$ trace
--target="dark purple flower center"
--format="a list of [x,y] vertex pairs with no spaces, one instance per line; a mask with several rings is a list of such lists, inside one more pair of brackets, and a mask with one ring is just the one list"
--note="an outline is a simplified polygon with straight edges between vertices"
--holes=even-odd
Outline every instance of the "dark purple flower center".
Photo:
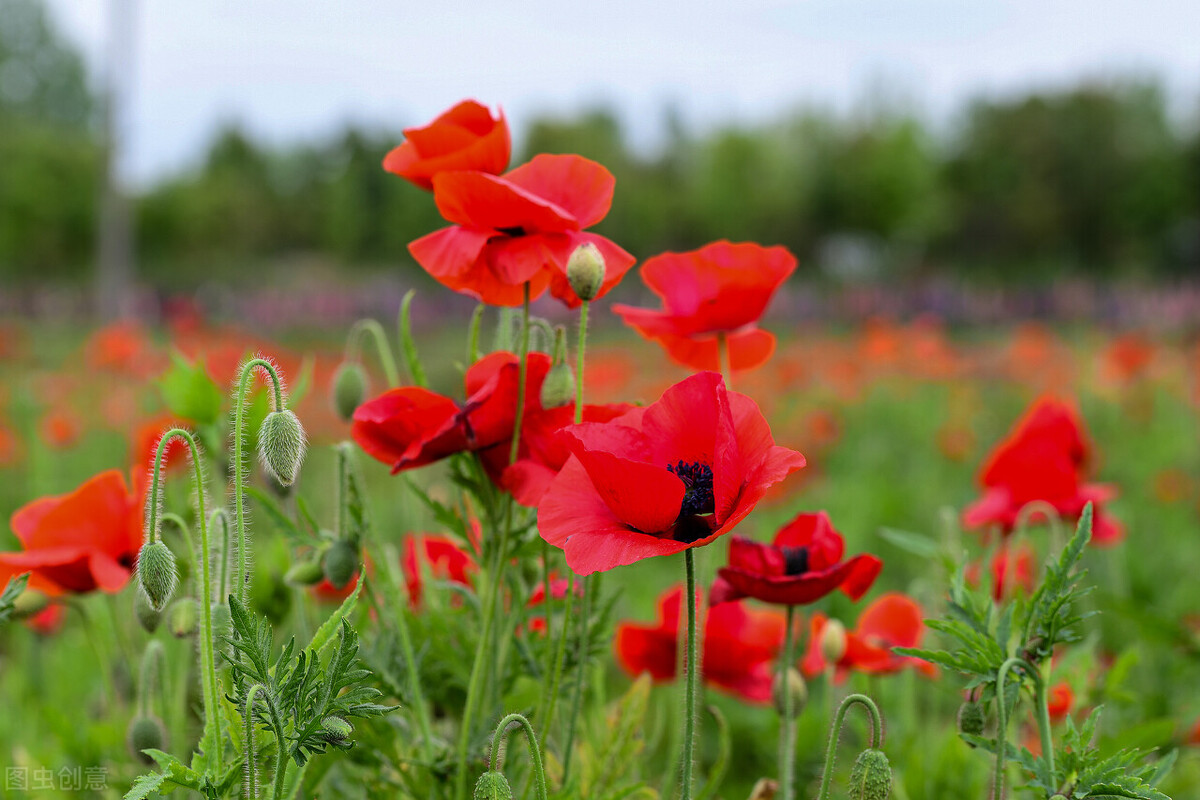
[[681,460],[674,466],[668,465],[667,470],[673,473],[684,483],[686,488],[680,511],[680,518],[715,513],[715,500],[713,484],[713,471],[711,466],[697,462],[686,463]]
[[810,555],[808,546],[791,547],[785,546],[781,548],[785,563],[785,574],[791,576],[804,574],[810,571],[809,560]]
[[524,236],[526,233],[522,226],[515,226],[513,227],[504,227],[495,229],[499,232],[511,237],[517,237]]

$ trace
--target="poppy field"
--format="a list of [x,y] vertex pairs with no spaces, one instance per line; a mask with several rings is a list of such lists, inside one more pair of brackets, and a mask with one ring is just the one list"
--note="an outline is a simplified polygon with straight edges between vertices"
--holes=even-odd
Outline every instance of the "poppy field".
[[[381,168],[423,190],[446,224],[409,243],[409,255],[433,281],[405,295],[393,318],[268,336],[179,304],[158,326],[127,319],[94,329],[0,325],[0,508],[9,524],[0,546],[0,798],[409,798],[425,800],[524,798],[830,800],[1189,798],[1200,786],[1200,545],[1200,349],[1178,334],[1016,320],[1004,325],[950,326],[933,316],[821,325],[777,310],[799,262],[772,242],[697,242],[689,251],[633,254],[594,229],[620,199],[608,168],[576,154],[539,154],[516,166],[504,115],[466,100],[398,141]],[[439,292],[477,302],[461,319],[433,312]]]

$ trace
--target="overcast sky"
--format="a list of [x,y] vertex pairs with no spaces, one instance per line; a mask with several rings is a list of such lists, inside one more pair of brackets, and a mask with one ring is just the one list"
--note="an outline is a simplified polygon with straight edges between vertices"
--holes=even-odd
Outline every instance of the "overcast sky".
[[[602,102],[617,109],[637,143],[651,147],[661,130],[662,108],[671,102],[692,126],[767,119],[801,103],[852,109],[876,86],[909,97],[934,119],[943,119],[968,96],[1066,84],[1084,77],[1138,74],[1163,78],[1179,108],[1192,108],[1200,97],[1200,0],[830,0],[711,2],[646,0],[487,2],[376,0],[131,0],[136,13],[132,52],[133,95],[127,118],[127,170],[138,183],[184,168],[197,158],[214,129],[224,121],[239,120],[258,135],[280,143],[326,135],[349,120],[391,127],[423,123],[464,96],[503,106],[519,139],[525,121],[543,112],[569,113]],[[111,0],[47,0],[62,28],[85,52],[97,73],[103,69]]]

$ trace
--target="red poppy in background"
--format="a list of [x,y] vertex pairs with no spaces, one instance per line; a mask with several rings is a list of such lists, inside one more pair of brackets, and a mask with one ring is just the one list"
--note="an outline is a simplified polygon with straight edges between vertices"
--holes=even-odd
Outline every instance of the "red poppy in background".
[[1056,722],[1063,720],[1073,708],[1075,700],[1075,695],[1070,685],[1065,682],[1061,682],[1049,688],[1047,699],[1048,710],[1051,721]]
[[476,571],[477,566],[471,556],[466,552],[451,537],[427,535],[411,535],[406,538],[401,563],[402,570],[405,577],[411,606],[416,607],[420,605],[424,589],[422,570],[435,579],[449,581],[466,586],[471,585],[471,575]]
[[147,377],[160,367],[159,360],[152,350],[149,338],[141,325],[133,321],[118,321],[98,329],[90,335],[84,347],[84,355],[87,365],[94,370],[131,375],[137,377]]
[[[188,427],[185,423],[166,413],[142,423],[134,434],[131,446],[132,463],[137,467],[152,470],[159,442],[166,431],[176,427]],[[176,470],[186,465],[188,460],[188,448],[183,439],[176,438],[168,443],[164,455],[163,469]]]
[[[731,602],[709,609],[704,626],[701,674],[705,681],[753,703],[770,702],[774,663],[784,642],[786,622],[783,615],[773,611],[747,608],[743,603]],[[645,672],[656,682],[672,681],[676,675],[680,613],[684,589],[677,585],[659,598],[657,624],[647,625],[624,622],[617,625],[614,645],[618,662],[630,676],[635,677]]]
[[67,449],[77,443],[81,435],[82,424],[77,414],[69,408],[63,407],[49,410],[42,417],[39,424],[39,433],[43,442],[55,449]]
[[65,620],[66,612],[65,607],[59,603],[52,603],[27,619],[26,624],[37,633],[44,636],[54,635],[60,630]]
[[[1035,589],[1036,553],[1031,545],[1026,542],[1016,547],[1010,547],[1005,544],[992,556],[990,567],[992,583],[992,598],[998,603],[1013,596],[1019,588],[1027,595],[1031,595]],[[972,586],[978,586],[980,581],[981,563],[976,561],[968,564],[965,574],[966,582]]]
[[860,554],[844,561],[844,539],[834,528],[825,511],[815,513],[802,513],[778,531],[772,544],[766,545],[738,535],[731,536],[728,566],[720,568],[710,591],[710,603],[715,605],[748,597],[765,602],[784,605],[810,604],[838,588],[853,600],[858,600],[869,590],[882,568],[882,562],[874,555]]
[[488,108],[473,100],[465,100],[443,113],[427,126],[404,129],[405,141],[387,154],[383,162],[383,168],[426,190],[433,189],[433,178],[441,172],[471,170],[494,174],[502,173],[510,161],[511,141],[508,126],[501,111],[494,117]]
[[441,172],[432,179],[437,208],[452,225],[413,241],[408,247],[415,260],[441,284],[491,305],[514,306],[522,304],[526,282],[533,299],[547,290],[572,308],[580,302],[565,279],[568,257],[581,244],[592,243],[601,251],[606,263],[606,275],[599,297],[615,286],[636,260],[609,239],[583,231],[602,220],[609,210],[616,180],[602,165],[575,155],[541,155],[500,177],[476,171]]
[[143,536],[143,506],[138,494],[130,491],[122,474],[116,470],[109,470],[89,479],[69,494],[40,498],[18,509],[9,521],[12,529],[24,547],[23,551],[0,553],[0,586],[14,575],[32,571],[29,586],[51,595],[58,595],[66,592],[83,593],[99,589],[110,594],[119,591],[129,579]]
[[[570,579],[554,578],[551,581],[551,598],[555,600],[561,600],[566,597],[570,586]],[[545,602],[546,592],[544,583],[538,583],[532,592],[527,603],[527,607],[534,608],[541,605]],[[528,623],[528,630],[543,634],[547,631],[547,623],[545,617],[540,615],[531,617]],[[577,597],[583,597],[583,583],[575,583],[573,594]]]
[[1111,485],[1083,483],[1091,459],[1091,446],[1078,414],[1070,403],[1051,396],[1044,396],[1036,401],[1016,424],[1006,439],[997,445],[982,468],[978,480],[984,491],[983,496],[964,511],[963,520],[967,528],[997,526],[1004,534],[1013,531],[1022,508],[1035,500],[1050,504],[1064,519],[1077,520],[1089,502],[1094,504],[1093,542],[1099,545],[1115,544],[1124,537],[1123,527],[1104,512],[1102,505],[1117,493]]
[[718,334],[725,334],[731,368],[737,370],[751,369],[765,363],[775,349],[775,335],[756,326],[775,292],[796,268],[796,259],[783,246],[765,247],[752,243],[732,243],[722,240],[687,253],[665,253],[647,260],[640,269],[643,281],[663,301],[663,310],[657,310],[615,305],[612,309],[644,337],[659,343],[676,362],[695,369],[719,371]]
[[731,530],[746,517],[769,488],[806,463],[801,453],[775,445],[768,424],[752,399],[727,389],[720,375],[704,371],[673,385],[653,405],[634,409],[608,423],[583,423],[560,432],[573,454],[549,486],[538,507],[538,528],[543,540],[564,550],[569,567],[580,576],[706,544]]
[[[887,593],[879,597],[864,609],[859,617],[855,630],[847,632],[845,652],[836,664],[836,681],[842,682],[849,670],[871,674],[890,674],[912,666],[930,677],[938,675],[936,667],[920,659],[894,654],[892,647],[919,647],[924,631],[923,613],[920,606],[908,596],[898,593]],[[811,620],[811,633],[808,650],[800,667],[806,676],[821,674],[828,666],[819,643],[828,620],[824,614],[816,613]]]

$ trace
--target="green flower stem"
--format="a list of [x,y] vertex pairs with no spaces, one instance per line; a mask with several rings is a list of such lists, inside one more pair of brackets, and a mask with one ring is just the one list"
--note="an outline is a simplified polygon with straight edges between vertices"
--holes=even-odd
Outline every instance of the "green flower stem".
[[[545,739],[549,737],[555,712],[561,682],[566,643],[571,622],[574,599],[575,575],[572,571],[568,579],[568,588],[565,600],[563,620],[557,641],[550,649],[552,653],[552,662],[547,690],[542,697],[546,700],[545,715],[540,723],[546,732]],[[547,636],[550,636],[549,614],[547,614]]]
[[210,529],[215,530],[219,522],[221,534],[219,557],[219,567],[218,582],[219,588],[218,597],[222,598],[227,597],[230,590],[229,577],[231,534],[231,527],[228,513],[222,507],[213,511],[209,523]]
[[364,335],[368,335],[372,338],[387,381],[390,387],[396,387],[400,385],[399,375],[393,354],[382,326],[376,319],[365,318],[355,322],[347,336],[345,355],[347,361],[358,361],[361,340]]
[[490,758],[490,771],[496,771],[501,769],[501,741],[509,726],[516,722],[523,728],[526,735],[537,793],[538,800],[547,800],[547,790],[546,779],[539,747],[535,732],[527,717],[517,713],[513,713],[504,717],[498,724],[493,734]]
[[200,566],[201,612],[201,629],[200,636],[203,698],[206,726],[212,724],[215,733],[213,753],[209,754],[217,774],[221,773],[222,755],[221,718],[217,705],[221,696],[216,672],[212,614],[210,547],[205,509],[205,493],[201,459],[198,447],[192,434],[182,428],[172,428],[160,438],[154,460],[148,530],[152,543],[157,530],[161,501],[161,467],[167,445],[175,439],[182,439],[189,449],[194,472],[195,493],[197,500],[197,516],[200,532],[200,551],[196,554]]
[[238,569],[236,577],[236,594],[244,603],[247,599],[246,593],[249,580],[248,553],[244,506],[244,454],[245,396],[250,380],[256,369],[263,369],[269,377],[274,393],[274,410],[279,411],[284,409],[282,382],[274,365],[266,359],[257,357],[246,362],[241,370],[235,401],[234,454],[233,459],[235,504],[238,532]]
[[1004,787],[1007,762],[1007,736],[1008,718],[1005,686],[1008,673],[1013,667],[1019,667],[1023,673],[1034,679],[1039,707],[1039,726],[1043,752],[1048,753],[1047,764],[1053,774],[1053,756],[1045,683],[1038,672],[1026,661],[1020,658],[1013,657],[1006,660],[997,673],[996,690],[998,723],[996,749],[996,773],[993,786],[993,800],[1001,800],[1004,796]]
[[254,718],[253,711],[255,702],[260,693],[266,692],[266,687],[259,682],[250,687],[247,693],[243,714],[244,732],[245,776],[245,789],[244,794],[245,800],[258,800],[260,791],[257,756],[258,756],[257,735],[258,726],[254,724]]
[[[473,718],[481,699],[484,665],[493,631],[496,625],[495,612],[498,604],[507,547],[513,520],[513,499],[510,494],[506,498],[504,520],[492,559],[491,581],[482,611],[482,623],[468,686],[457,750],[455,799],[465,800],[467,789],[467,762]],[[524,285],[523,320],[518,358],[519,364],[517,401],[509,463],[515,462],[519,451],[520,437],[525,407],[525,388],[529,342],[531,289],[528,281]]]
[[869,715],[871,723],[871,730],[869,748],[881,748],[883,741],[883,730],[882,717],[877,705],[870,697],[858,693],[849,695],[840,703],[831,728],[820,788],[817,800],[828,800],[829,792],[836,759],[836,753],[845,717],[849,709],[856,704],[862,705]]
[[282,800],[288,763],[288,751],[284,725],[274,701],[270,693],[263,684],[256,684],[248,690],[245,711],[246,740],[247,800],[257,800],[258,780],[256,775],[253,714],[253,707],[255,700],[261,697],[260,704],[266,707],[269,723],[276,740],[276,763],[272,786],[272,796],[274,800]]
[[399,559],[393,551],[389,549],[385,551],[385,579],[381,583],[388,605],[396,610],[389,617],[395,620],[405,664],[411,703],[415,711],[422,741],[420,749],[426,761],[430,762],[433,758],[432,742],[433,734],[427,706],[425,702],[408,620],[409,606],[407,598],[403,597],[399,589],[401,578],[395,573]]
[[727,389],[732,389],[732,371],[729,353],[727,334],[723,331],[717,333],[718,357],[719,370],[724,380]]
[[789,682],[789,671],[794,661],[794,640],[795,606],[789,605],[786,612],[786,626],[785,639],[779,673],[779,684],[783,702],[779,748],[779,776],[781,800],[793,800],[793,780],[796,721],[794,714],[794,699]]
[[698,673],[700,669],[698,650],[695,565],[694,548],[688,548],[685,552],[686,580],[687,634],[685,670],[686,676],[684,734],[682,757],[682,785],[681,796],[682,800],[690,800],[692,796],[693,772],[698,709]]

